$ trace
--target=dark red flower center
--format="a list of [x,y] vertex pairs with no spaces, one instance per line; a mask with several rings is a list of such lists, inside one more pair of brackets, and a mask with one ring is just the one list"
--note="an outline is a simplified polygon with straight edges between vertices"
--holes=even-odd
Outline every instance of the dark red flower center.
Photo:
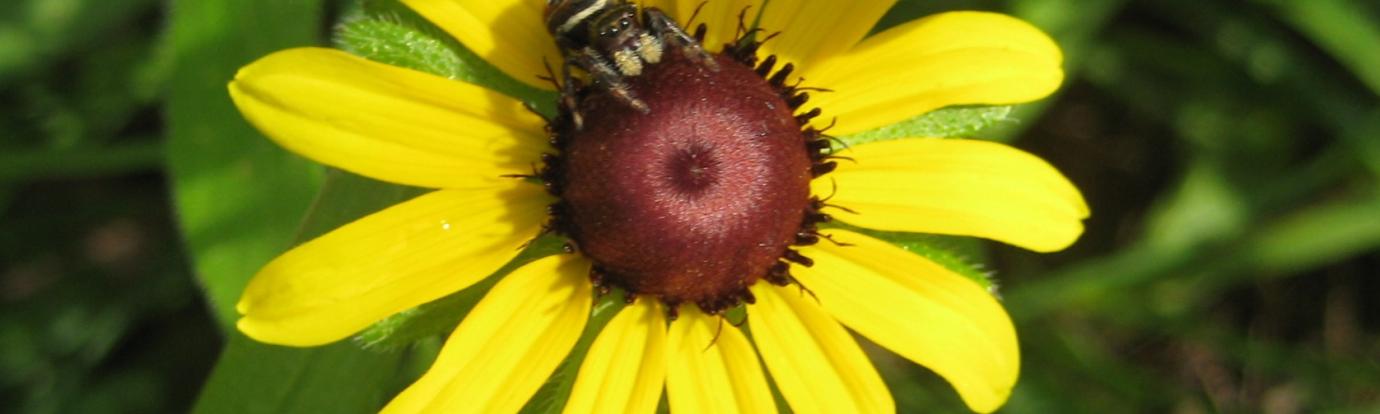
[[794,112],[799,105],[796,90],[764,78],[751,64],[729,54],[716,56],[717,70],[673,52],[665,60],[646,69],[641,75],[626,79],[628,90],[650,109],[645,114],[603,88],[585,88],[577,100],[582,127],[567,123],[551,125],[560,154],[549,158],[544,177],[561,200],[553,209],[553,227],[596,264],[590,277],[601,288],[619,287],[631,295],[650,295],[664,302],[673,316],[679,303],[692,303],[711,314],[753,299],[747,288],[763,277],[779,285],[790,282],[783,260],[809,261],[788,248],[814,241],[814,224],[824,219],[809,191],[809,181],[822,169],[818,131],[803,128]]

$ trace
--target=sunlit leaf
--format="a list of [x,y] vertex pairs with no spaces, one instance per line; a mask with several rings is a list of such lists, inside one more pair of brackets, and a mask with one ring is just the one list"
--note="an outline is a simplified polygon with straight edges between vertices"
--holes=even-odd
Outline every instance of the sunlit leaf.
[[277,2],[273,1],[191,0],[174,3],[169,41],[177,62],[165,111],[168,121],[167,154],[177,218],[192,257],[194,268],[223,330],[230,332],[237,316],[233,308],[245,284],[258,268],[292,245],[300,221],[320,185],[323,168],[291,154],[266,139],[246,123],[232,105],[225,87],[239,67],[271,51],[291,46],[315,43],[320,16],[320,1]]
[[[374,412],[395,392],[400,355],[371,353],[347,342],[321,348],[297,349],[267,345],[248,340],[232,329],[236,316],[233,306],[247,280],[263,264],[292,245],[403,197],[406,190],[390,185],[377,192],[350,190],[324,193],[319,200],[336,208],[336,215],[316,214],[306,225],[298,225],[321,184],[324,169],[278,148],[243,122],[231,104],[224,87],[237,68],[262,55],[285,47],[316,43],[321,14],[320,1],[279,2],[273,1],[198,0],[174,2],[169,41],[178,62],[166,111],[169,123],[168,158],[178,216],[196,271],[218,320],[230,339],[194,410],[199,413]],[[335,181],[363,180],[347,177]]]

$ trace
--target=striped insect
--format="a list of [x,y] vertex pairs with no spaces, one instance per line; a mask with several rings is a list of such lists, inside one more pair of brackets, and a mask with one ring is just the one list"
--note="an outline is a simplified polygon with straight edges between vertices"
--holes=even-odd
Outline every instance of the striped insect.
[[[717,71],[717,63],[703,48],[697,39],[688,33],[662,11],[653,7],[641,8],[624,0],[548,0],[544,14],[546,24],[565,60],[561,75],[561,89],[567,106],[576,94],[580,84],[573,78],[572,67],[581,69],[590,76],[588,80],[594,87],[603,88],[623,102],[643,113],[648,113],[651,109],[628,89],[625,79],[641,75],[648,66],[657,64],[668,51],[680,53]],[[579,115],[569,108],[575,116],[578,124]]]

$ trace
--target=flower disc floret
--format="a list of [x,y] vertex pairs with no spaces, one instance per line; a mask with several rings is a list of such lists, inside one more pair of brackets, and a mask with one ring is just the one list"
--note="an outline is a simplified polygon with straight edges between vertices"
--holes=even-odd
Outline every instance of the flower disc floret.
[[646,74],[628,79],[630,89],[652,109],[646,115],[600,89],[582,100],[583,128],[559,127],[564,152],[554,167],[562,202],[558,211],[561,228],[596,265],[595,278],[636,294],[656,297],[672,307],[682,302],[695,304],[714,313],[748,295],[747,288],[769,272],[795,240],[809,204],[812,158],[791,106],[782,97],[780,91],[748,67],[728,57],[718,56],[719,70],[713,70],[674,53],[669,60],[650,67]]

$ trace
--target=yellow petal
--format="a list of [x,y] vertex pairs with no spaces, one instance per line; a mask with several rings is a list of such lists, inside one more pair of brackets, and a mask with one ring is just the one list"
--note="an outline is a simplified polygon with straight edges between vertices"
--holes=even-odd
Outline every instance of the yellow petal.
[[256,127],[285,148],[316,161],[384,181],[432,188],[487,187],[498,181],[510,181],[501,175],[531,173],[532,167],[546,147],[542,120],[525,109],[520,102],[477,86],[370,61],[331,49],[301,48],[276,52],[241,69],[229,86],[231,96],[242,113]]
[[666,375],[666,321],[653,301],[643,300],[622,310],[603,329],[591,347],[582,364],[569,399],[564,409],[564,413],[654,413],[657,407]]
[[654,7],[662,10],[668,13],[671,17],[676,19],[682,23],[686,16],[677,15],[676,12],[677,8],[676,4],[676,0],[637,0],[636,2],[639,7],[644,8]]
[[975,140],[921,138],[876,142],[856,146],[839,153],[856,161],[840,160],[837,171],[811,183],[815,194],[834,194],[828,203],[842,207],[830,212],[836,217],[851,224],[882,230],[974,236],[993,239],[1032,250],[1045,252],[1063,249],[1077,239],[1083,230],[1081,219],[1088,217],[1088,209],[1077,189],[1053,167],[1036,156],[1002,144]]
[[[693,34],[696,28],[700,23],[705,23],[707,29],[705,38],[702,44],[705,49],[715,52],[722,50],[725,43],[732,42],[736,37],[740,14],[746,10],[744,17],[745,24],[750,27],[760,9],[760,2],[749,0],[717,0],[713,1],[695,0],[676,0],[673,9],[667,9],[674,19],[685,28],[687,32]],[[695,13],[696,7],[700,9],[693,22],[689,20],[691,15]]]
[[[764,43],[761,48],[761,56],[776,55],[780,61],[793,63],[798,70],[809,70],[819,63],[831,57],[846,52],[862,39],[893,4],[894,0],[842,1],[770,0],[763,10],[759,26],[767,33],[782,32],[779,36]],[[810,75],[806,75],[807,83],[811,86],[834,88],[832,84],[819,83]]]
[[262,342],[298,346],[312,346],[340,340],[389,315],[458,291],[490,275],[517,254],[521,245],[536,235],[545,216],[544,207],[549,201],[539,187],[514,181],[500,187],[478,190],[440,190],[412,199],[358,220],[293,249],[270,262],[250,282],[236,308],[242,316],[237,327],[247,335]]
[[433,365],[423,377],[406,389],[384,408],[383,413],[517,412],[540,387],[563,360],[583,331],[591,307],[592,293],[588,279],[589,262],[574,255],[557,255],[532,262],[504,277],[476,306],[449,338]]
[[639,7],[644,8],[656,8],[665,12],[679,23],[684,24],[688,15],[681,15],[677,14],[678,9],[676,0],[637,0],[636,2]]
[[548,90],[552,89],[551,83],[538,78],[547,74],[542,59],[550,63],[555,70],[559,71],[562,59],[553,39],[546,28],[543,15],[544,2],[533,0],[403,0],[401,1],[458,40],[477,55],[512,77],[531,86]]
[[669,352],[666,385],[670,411],[676,413],[760,413],[775,412],[776,408],[754,350],[742,332],[727,322],[694,310],[683,313],[680,319],[672,323],[668,335]]
[[838,125],[831,133],[845,135],[881,127],[950,105],[1022,103],[1042,98],[1053,92],[1063,82],[1062,55],[1057,45],[1044,33],[1027,23],[1009,16],[980,12],[952,12],[932,16],[898,26],[866,39],[846,54],[829,60],[816,67],[806,67],[806,85],[831,89],[835,92],[811,94],[811,105],[822,107],[826,115],[838,116]]
[[838,242],[851,244],[843,247],[825,241],[803,252],[815,262],[813,267],[792,269],[793,273],[804,286],[812,290],[820,305],[836,319],[876,343],[930,369],[951,383],[971,409],[982,412],[993,411],[1004,403],[1016,381],[1019,370],[1019,355],[1014,327],[999,303],[979,285],[932,262],[888,243],[855,233],[829,229],[829,234]]
[[748,316],[754,339],[769,370],[779,389],[796,413],[889,413],[895,411],[894,403],[886,386],[868,359],[850,335],[811,298],[797,287],[779,287],[759,282],[753,289],[757,302],[748,308]]

